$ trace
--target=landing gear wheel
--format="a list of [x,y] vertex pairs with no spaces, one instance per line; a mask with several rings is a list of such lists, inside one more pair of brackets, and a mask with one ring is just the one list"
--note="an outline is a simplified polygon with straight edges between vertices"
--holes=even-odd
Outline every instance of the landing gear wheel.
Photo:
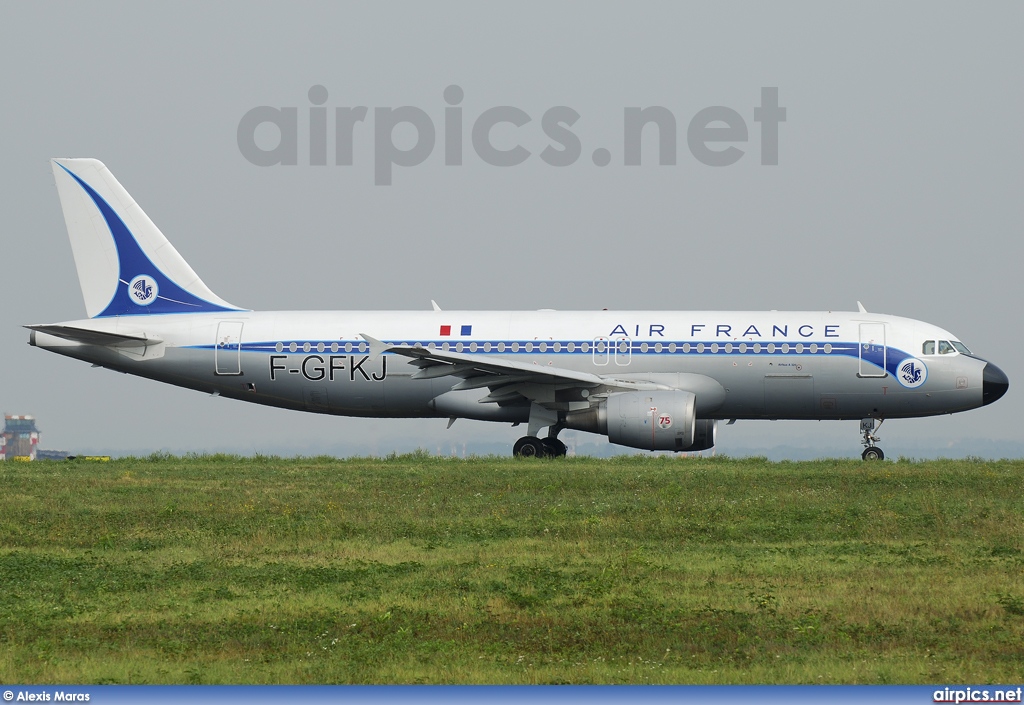
[[866,461],[871,460],[884,460],[884,452],[875,444],[881,440],[874,432],[882,426],[884,419],[877,420],[877,429],[876,426],[876,420],[873,416],[861,419],[860,426],[862,437],[862,445],[866,446],[862,454],[862,459]]
[[546,455],[550,457],[564,457],[567,452],[567,448],[564,443],[556,438],[549,437],[542,440],[542,444],[544,448]]
[[519,439],[515,444],[513,450],[514,457],[524,457],[528,458],[537,457],[545,457],[547,453],[544,443],[538,438],[531,436],[526,436]]
[[862,452],[862,460],[884,460],[884,454],[881,448],[874,446],[869,446]]

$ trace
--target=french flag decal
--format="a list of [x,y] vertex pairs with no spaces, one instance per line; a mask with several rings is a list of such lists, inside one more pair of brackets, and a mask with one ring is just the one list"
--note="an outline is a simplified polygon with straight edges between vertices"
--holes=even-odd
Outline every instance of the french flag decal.
[[[439,333],[440,337],[448,337],[452,335],[452,325],[441,325]],[[464,336],[472,336],[472,325],[461,325],[459,335]]]

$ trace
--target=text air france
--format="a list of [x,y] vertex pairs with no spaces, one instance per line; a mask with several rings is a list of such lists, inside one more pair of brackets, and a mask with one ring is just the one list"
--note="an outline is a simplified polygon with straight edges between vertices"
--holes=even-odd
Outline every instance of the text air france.
[[[763,339],[796,337],[809,338],[820,336],[827,338],[840,338],[838,323],[820,326],[808,324],[797,325],[759,324],[749,324],[743,325],[694,323],[683,328],[691,338]],[[679,331],[666,331],[666,325],[658,323],[630,324],[618,323],[609,333],[609,337],[640,337],[645,335],[649,337],[665,337],[667,332],[673,337],[679,335]]]

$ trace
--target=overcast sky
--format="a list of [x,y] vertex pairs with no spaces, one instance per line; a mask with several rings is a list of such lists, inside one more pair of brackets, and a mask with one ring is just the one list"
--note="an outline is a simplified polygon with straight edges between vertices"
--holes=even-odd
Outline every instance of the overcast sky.
[[[1011,392],[992,406],[951,417],[888,422],[886,440],[944,447],[963,438],[1023,443],[1024,327],[1020,323],[1024,164],[1024,6],[1020,3],[624,3],[606,11],[596,3],[243,3],[5,3],[0,6],[2,185],[0,356],[0,409],[37,415],[45,447],[81,450],[302,452],[448,448],[461,443],[514,442],[522,429],[473,422],[366,420],[326,417],[243,404],[99,369],[27,346],[26,324],[83,318],[84,308],[48,158],[93,157],[103,160],[212,289],[231,303],[254,309],[429,309],[431,298],[447,309],[855,309],[858,299],[870,310],[917,318],[945,327],[1009,375]],[[859,454],[857,422],[742,422],[719,431],[720,451],[784,444]],[[400,105],[420,108],[435,126],[435,145],[417,166],[394,166],[391,185],[380,185],[374,117]],[[254,166],[239,147],[239,123],[252,108],[297,108],[297,165]],[[690,121],[708,106],[724,106],[739,115],[748,139],[727,144],[743,152],[731,166],[708,166],[687,145]],[[665,107],[677,124],[675,164],[661,165],[654,131],[644,132],[641,166],[624,165],[624,109]],[[531,122],[495,126],[490,139],[499,150],[521,145],[530,154],[519,166],[495,167],[473,147],[472,128],[482,113],[498,106],[513,106]],[[564,148],[541,124],[545,112],[559,105],[574,109],[581,156],[568,166],[551,166],[540,156],[545,147]],[[776,87],[787,119],[778,125],[778,165],[765,165],[761,125],[754,118],[765,87]],[[462,89],[462,165],[446,165],[445,88]],[[352,165],[336,165],[333,109],[359,106],[369,113],[352,131]],[[327,166],[310,164],[310,97],[328,108]],[[411,149],[418,134],[405,124],[390,135],[399,149]],[[263,150],[274,146],[277,132],[265,124],[252,137]]]

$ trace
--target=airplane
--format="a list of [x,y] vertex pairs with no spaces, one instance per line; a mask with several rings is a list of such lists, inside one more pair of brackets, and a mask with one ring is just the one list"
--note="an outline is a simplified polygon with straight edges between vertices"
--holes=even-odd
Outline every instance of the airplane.
[[228,303],[209,289],[106,167],[95,159],[52,159],[52,167],[89,318],[58,323],[28,325],[31,345],[102,367],[229,398],[307,412],[360,417],[416,417],[478,420],[527,425],[527,434],[514,444],[514,456],[560,457],[568,450],[558,436],[565,428],[604,435],[614,444],[652,451],[701,451],[715,447],[719,421],[758,419],[859,420],[864,460],[883,460],[876,433],[883,420],[955,413],[993,403],[1008,391],[1008,378],[997,366],[974,354],[949,331],[917,320],[868,312],[858,301],[858,311],[503,311],[443,310],[435,303],[425,311],[252,311]]

